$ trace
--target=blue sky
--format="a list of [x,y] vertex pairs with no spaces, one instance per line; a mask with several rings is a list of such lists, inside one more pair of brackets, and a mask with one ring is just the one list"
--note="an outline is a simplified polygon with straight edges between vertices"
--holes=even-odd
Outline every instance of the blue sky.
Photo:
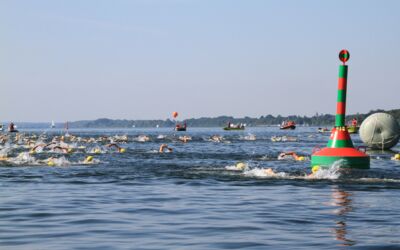
[[351,113],[364,112],[379,108],[386,109],[399,108],[400,72],[400,1],[283,1],[163,0],[114,1],[88,0],[43,1],[0,0],[0,79],[1,85],[0,120],[27,121],[57,121],[106,118],[141,119],[170,118],[173,111],[178,111],[181,118],[227,115],[256,117],[268,114],[283,114],[312,115],[316,113],[335,113],[338,64],[338,52],[344,48],[350,51],[347,112]]

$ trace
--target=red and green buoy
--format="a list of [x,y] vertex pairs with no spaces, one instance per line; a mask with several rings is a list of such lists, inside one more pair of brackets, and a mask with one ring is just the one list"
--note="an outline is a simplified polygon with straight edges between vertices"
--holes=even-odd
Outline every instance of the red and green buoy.
[[335,125],[331,132],[330,138],[326,147],[314,153],[311,157],[311,163],[312,167],[317,166],[324,167],[328,167],[338,160],[342,160],[340,164],[340,168],[347,168],[368,169],[370,166],[370,159],[368,155],[354,148],[352,141],[349,134],[345,123],[346,105],[347,79],[348,66],[344,64],[350,59],[350,54],[346,49],[339,52],[339,59],[344,63],[339,66],[339,71],[338,92]]

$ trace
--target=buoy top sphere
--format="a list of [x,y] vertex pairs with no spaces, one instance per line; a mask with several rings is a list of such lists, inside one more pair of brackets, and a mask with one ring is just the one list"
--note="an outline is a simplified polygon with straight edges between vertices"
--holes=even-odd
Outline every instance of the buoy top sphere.
[[374,149],[389,149],[396,145],[400,138],[400,126],[396,120],[392,115],[385,113],[376,113],[367,117],[361,124],[359,132],[361,140],[368,146]]
[[339,59],[344,63],[348,61],[350,57],[350,53],[346,50],[341,50],[339,54]]

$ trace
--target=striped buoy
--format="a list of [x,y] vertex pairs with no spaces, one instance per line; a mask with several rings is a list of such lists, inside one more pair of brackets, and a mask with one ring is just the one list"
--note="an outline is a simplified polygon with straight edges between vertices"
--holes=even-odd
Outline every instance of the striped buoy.
[[348,50],[342,50],[339,54],[339,59],[344,63],[339,66],[339,74],[337,98],[337,104],[335,122],[335,126],[332,130],[327,146],[327,147],[313,154],[311,158],[311,166],[330,166],[335,162],[342,159],[342,163],[340,167],[347,168],[355,168],[368,169],[370,164],[369,156],[362,152],[355,149],[345,123],[346,107],[347,81],[348,66],[344,64],[350,57]]

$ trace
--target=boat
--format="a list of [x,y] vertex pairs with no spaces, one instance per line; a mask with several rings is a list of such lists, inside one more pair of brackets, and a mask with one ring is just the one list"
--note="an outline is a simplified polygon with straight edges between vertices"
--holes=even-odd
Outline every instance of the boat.
[[347,129],[350,134],[354,134],[359,132],[358,131],[360,127],[358,124],[358,120],[355,118],[353,118],[348,124]]
[[327,128],[318,128],[318,133],[326,133],[331,131]]
[[358,133],[360,127],[358,126],[350,126],[348,127],[347,128],[347,129],[349,133],[350,134],[354,134]]
[[222,129],[227,130],[243,130],[245,129],[245,125],[241,123],[239,124],[233,124],[229,122],[227,126]]
[[18,132],[16,125],[13,125],[15,124],[11,122],[8,127],[8,132],[13,133],[14,133]]
[[280,129],[289,129],[294,130],[296,127],[296,125],[294,121],[285,121],[280,125]]
[[187,130],[187,126],[186,121],[183,125],[179,124],[180,123],[176,124],[175,129],[175,131],[186,131]]
[[50,128],[55,128],[55,122],[53,121],[52,120]]

